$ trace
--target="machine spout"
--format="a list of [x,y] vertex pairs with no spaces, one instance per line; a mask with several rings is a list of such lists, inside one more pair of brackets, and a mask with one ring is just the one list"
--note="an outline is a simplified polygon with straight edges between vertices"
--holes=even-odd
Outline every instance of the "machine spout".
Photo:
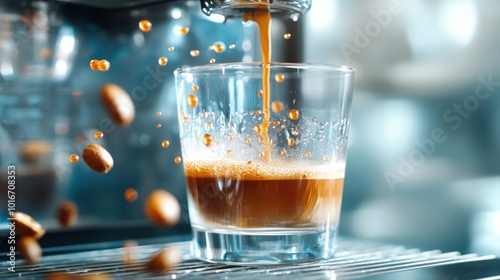
[[310,9],[312,0],[200,0],[202,10],[206,15],[217,14],[221,15],[226,18],[241,17],[245,11],[256,9],[269,9],[272,14],[283,15],[292,19],[296,20]]

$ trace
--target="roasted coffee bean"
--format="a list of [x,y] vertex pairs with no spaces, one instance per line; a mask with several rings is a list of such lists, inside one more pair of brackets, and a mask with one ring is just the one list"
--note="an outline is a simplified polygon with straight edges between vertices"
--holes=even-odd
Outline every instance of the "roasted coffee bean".
[[171,226],[175,225],[178,221],[180,217],[180,206],[176,198],[170,193],[164,190],[156,190],[147,198],[144,210],[146,215],[151,221],[157,225],[162,226]]
[[180,249],[176,247],[167,247],[152,257],[147,263],[147,269],[153,272],[158,273],[166,272],[171,269],[175,268],[182,260],[182,253]]
[[78,215],[78,212],[76,204],[70,201],[65,201],[60,204],[57,211],[57,219],[60,225],[64,227],[69,227],[73,225],[77,219]]
[[19,238],[17,242],[18,249],[21,255],[25,260],[27,264],[35,264],[39,263],[42,254],[42,250],[38,242],[34,237],[26,235]]
[[40,239],[45,233],[45,228],[44,228],[30,216],[24,213],[20,212],[14,212],[13,218],[15,221],[15,230],[18,235],[25,236],[30,236],[36,239]]
[[103,86],[101,90],[101,98],[106,108],[108,113],[113,120],[120,126],[127,126],[134,120],[135,114],[135,108],[133,102],[131,98],[124,89],[114,84],[108,84]]
[[91,144],[86,146],[83,152],[82,156],[86,164],[92,169],[97,172],[102,173],[108,173],[113,166],[114,162],[112,157],[108,151],[101,146],[97,144]]
[[20,157],[23,162],[32,164],[33,163],[37,163],[42,161],[48,157],[52,152],[52,144],[44,141],[38,140],[32,140],[21,146],[19,150]]

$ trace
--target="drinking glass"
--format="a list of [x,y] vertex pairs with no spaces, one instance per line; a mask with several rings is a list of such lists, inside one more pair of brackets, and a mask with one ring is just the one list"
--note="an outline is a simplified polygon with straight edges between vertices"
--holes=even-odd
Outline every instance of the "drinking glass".
[[345,168],[348,133],[354,76],[354,69],[342,66],[278,63],[231,63],[227,64],[214,64],[179,69],[175,72],[182,158],[186,179],[190,219],[194,237],[192,245],[193,254],[200,259],[212,262],[247,264],[275,264],[308,261],[331,258],[334,254],[339,221]]

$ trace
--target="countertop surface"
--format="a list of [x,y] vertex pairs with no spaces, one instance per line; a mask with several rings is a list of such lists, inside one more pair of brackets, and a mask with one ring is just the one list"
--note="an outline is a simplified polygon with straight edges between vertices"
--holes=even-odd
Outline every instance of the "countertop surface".
[[[394,245],[381,244],[367,241],[354,240],[340,238],[335,258],[326,261],[274,266],[239,266],[207,263],[194,259],[189,252],[189,241],[173,242],[164,239],[146,240],[139,240],[138,245],[125,249],[121,246],[105,249],[93,249],[100,247],[88,245],[54,248],[44,251],[46,254],[38,265],[26,265],[20,260],[16,261],[15,273],[8,270],[9,265],[8,261],[1,261],[0,279],[44,279],[52,273],[66,274],[71,278],[76,275],[85,276],[110,276],[110,278],[103,277],[98,279],[243,279],[255,278],[286,279],[483,279],[500,279],[500,260],[494,256],[482,256],[475,254],[461,254],[457,252],[426,251]],[[182,261],[174,268],[159,274],[146,270],[146,262],[154,255],[166,247],[175,247],[182,252]],[[125,265],[122,260],[126,249],[133,261]]]

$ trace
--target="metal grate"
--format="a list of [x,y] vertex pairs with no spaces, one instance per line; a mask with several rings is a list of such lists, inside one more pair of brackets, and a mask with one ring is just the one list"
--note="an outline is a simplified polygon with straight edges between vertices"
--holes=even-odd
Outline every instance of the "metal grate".
[[124,266],[121,261],[124,252],[122,248],[89,251],[85,252],[60,254],[44,257],[39,265],[23,265],[20,261],[16,267],[16,273],[8,272],[8,262],[1,263],[0,279],[20,278],[25,279],[44,279],[50,272],[61,271],[68,274],[81,275],[97,275],[106,273],[112,275],[114,279],[208,279],[247,279],[251,278],[294,279],[351,279],[391,272],[456,263],[493,259],[495,256],[479,256],[475,254],[462,255],[457,252],[443,253],[439,251],[429,251],[423,252],[416,249],[410,249],[400,246],[384,246],[368,243],[353,241],[340,240],[335,258],[331,260],[320,262],[275,266],[248,267],[206,263],[192,258],[189,254],[189,242],[170,243],[166,246],[176,246],[182,249],[184,254],[182,263],[177,267],[162,275],[154,274],[144,269],[145,263],[150,257],[165,247],[165,244],[146,245],[129,248],[137,261],[131,265]]

